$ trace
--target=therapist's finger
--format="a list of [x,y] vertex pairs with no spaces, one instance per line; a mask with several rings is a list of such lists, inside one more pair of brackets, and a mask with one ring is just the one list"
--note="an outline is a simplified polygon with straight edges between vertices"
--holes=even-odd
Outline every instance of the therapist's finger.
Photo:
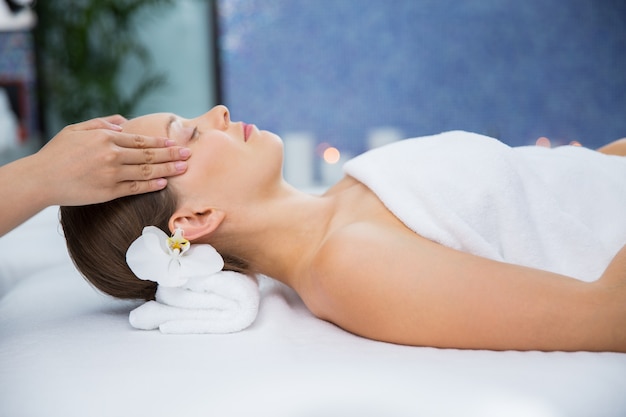
[[104,118],[96,118],[66,126],[65,129],[73,131],[90,130],[104,129],[108,130],[112,130],[117,132],[121,132],[122,128],[118,125],[124,122],[121,120],[126,120],[121,116],[117,115]]
[[187,160],[191,154],[191,150],[188,148],[177,146],[171,146],[173,147],[161,148],[149,148],[139,149],[121,148],[119,152],[119,163],[126,165],[157,164],[173,161],[180,161]]
[[128,121],[126,118],[118,114],[107,116],[101,118],[107,122],[117,125],[120,125]]
[[172,162],[153,164],[141,164],[120,166],[118,173],[118,183],[127,182],[138,181],[138,182],[164,178],[181,174],[187,170],[188,165],[186,161],[177,161]]
[[176,142],[166,137],[155,137],[129,133],[112,133],[113,137],[113,143],[122,148],[136,149],[159,148],[164,148],[174,146]]
[[155,179],[149,180],[144,180],[126,181],[119,183],[115,191],[117,197],[140,194],[149,192],[158,191],[166,187],[167,183],[167,180],[163,178],[159,178]]

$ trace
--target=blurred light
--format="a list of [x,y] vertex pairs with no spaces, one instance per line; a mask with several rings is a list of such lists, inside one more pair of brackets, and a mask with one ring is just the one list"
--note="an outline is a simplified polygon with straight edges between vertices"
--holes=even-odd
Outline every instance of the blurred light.
[[333,164],[337,163],[340,159],[340,153],[338,149],[334,147],[329,147],[324,150],[323,154],[323,158],[326,163]]
[[549,139],[546,137],[539,137],[536,142],[536,146],[546,147],[549,148],[551,147],[551,143]]

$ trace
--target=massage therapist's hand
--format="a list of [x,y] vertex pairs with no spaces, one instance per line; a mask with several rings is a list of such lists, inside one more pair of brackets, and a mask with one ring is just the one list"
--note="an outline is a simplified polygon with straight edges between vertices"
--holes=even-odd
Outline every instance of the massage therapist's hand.
[[187,168],[186,160],[190,155],[189,149],[174,146],[174,142],[166,138],[150,137],[124,133],[119,125],[127,120],[121,116],[112,116],[104,118],[98,118],[65,127],[37,153],[0,167],[0,219],[0,237],[44,208],[53,205],[82,205],[103,202],[123,196],[159,190],[167,185],[167,177],[183,173]]
[[121,116],[111,116],[107,118],[94,119],[66,127],[35,155],[39,162],[41,180],[47,182],[52,193],[48,204],[69,205],[82,205],[107,201],[123,196],[159,190],[165,187],[167,182],[166,177],[181,174],[186,170],[187,165],[185,161],[190,155],[189,149],[173,146],[174,142],[166,138],[159,138],[123,133],[119,125],[126,120]]

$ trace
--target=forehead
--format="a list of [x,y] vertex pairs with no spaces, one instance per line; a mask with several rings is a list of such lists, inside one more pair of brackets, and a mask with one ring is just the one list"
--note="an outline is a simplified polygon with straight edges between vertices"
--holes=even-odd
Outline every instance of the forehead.
[[165,136],[167,132],[167,128],[169,124],[175,117],[175,115],[168,113],[156,113],[152,114],[146,115],[131,119],[121,125],[124,132],[146,135],[152,135]]

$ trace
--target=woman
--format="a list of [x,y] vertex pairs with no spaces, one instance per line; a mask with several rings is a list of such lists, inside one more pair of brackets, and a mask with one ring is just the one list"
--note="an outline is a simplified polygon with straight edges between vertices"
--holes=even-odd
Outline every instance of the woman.
[[[372,190],[349,174],[322,196],[309,196],[288,185],[282,178],[282,141],[275,135],[247,124],[231,122],[228,110],[219,105],[201,117],[187,120],[168,114],[155,114],[132,119],[123,125],[124,132],[166,136],[193,151],[186,174],[171,179],[164,191],[120,199],[102,205],[62,208],[62,222],[71,255],[81,272],[99,289],[116,297],[152,299],[157,284],[135,278],[125,262],[126,249],[146,225],[154,225],[169,233],[180,227],[192,243],[211,243],[224,257],[228,268],[271,276],[293,288],[315,315],[356,334],[376,340],[412,345],[460,348],[617,351],[626,352],[626,246],[626,229],[616,232],[620,243],[602,266],[595,282],[584,282],[562,274],[479,256],[438,243],[413,231],[391,213]],[[614,165],[626,162],[619,157],[607,157]]]

